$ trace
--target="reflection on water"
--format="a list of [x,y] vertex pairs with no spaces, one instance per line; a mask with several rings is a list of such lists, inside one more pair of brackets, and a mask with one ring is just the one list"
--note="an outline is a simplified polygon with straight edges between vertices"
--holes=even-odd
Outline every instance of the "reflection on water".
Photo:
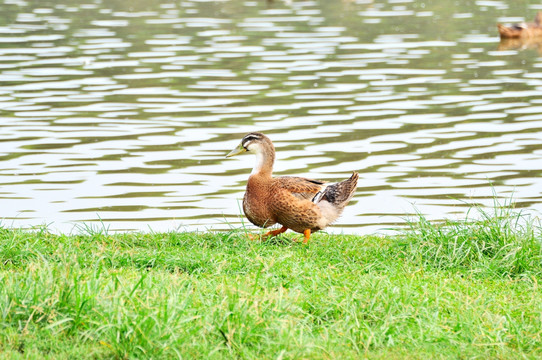
[[542,56],[542,37],[528,37],[524,38],[519,38],[501,39],[498,49],[502,51],[509,50],[519,50],[532,49],[537,51],[539,56]]
[[411,0],[365,1],[182,1],[87,1],[0,0],[0,168],[0,198],[4,225],[24,226],[51,224],[51,228],[69,232],[76,223],[101,220],[113,230],[221,229],[241,226],[239,204],[253,159],[225,160],[224,155],[249,131],[264,131],[274,140],[278,152],[275,175],[300,175],[333,181],[347,177],[354,170],[360,171],[360,189],[335,230],[362,234],[398,224],[416,208],[430,219],[465,216],[467,202],[491,205],[493,192],[507,198],[513,195],[520,207],[542,210],[542,61],[539,44],[499,44],[496,21],[529,19],[541,6],[526,7],[495,1],[420,2]]

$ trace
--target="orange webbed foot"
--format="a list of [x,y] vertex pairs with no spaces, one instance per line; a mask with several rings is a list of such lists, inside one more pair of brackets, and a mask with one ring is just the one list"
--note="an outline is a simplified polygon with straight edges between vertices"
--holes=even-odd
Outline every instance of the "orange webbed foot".
[[252,234],[248,233],[250,234],[247,234],[248,239],[252,241],[257,241],[261,240],[261,236],[260,235],[256,235]]

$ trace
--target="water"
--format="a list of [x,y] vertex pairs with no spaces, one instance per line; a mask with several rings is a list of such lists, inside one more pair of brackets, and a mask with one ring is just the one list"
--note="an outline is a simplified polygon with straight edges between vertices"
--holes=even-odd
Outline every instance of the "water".
[[241,226],[240,203],[253,158],[224,159],[247,131],[263,131],[271,137],[278,151],[275,175],[297,175],[333,181],[348,177],[354,169],[360,172],[359,191],[332,232],[371,233],[402,224],[408,215],[419,211],[431,219],[464,218],[470,204],[493,205],[493,196],[517,201],[517,206],[539,214],[542,209],[542,46],[537,41],[499,43],[495,23],[531,20],[542,5],[497,1],[315,1],[146,1],[0,0],[0,215],[3,225],[28,227],[46,224],[53,230],[71,232],[81,225],[103,224],[111,230],[217,230]]

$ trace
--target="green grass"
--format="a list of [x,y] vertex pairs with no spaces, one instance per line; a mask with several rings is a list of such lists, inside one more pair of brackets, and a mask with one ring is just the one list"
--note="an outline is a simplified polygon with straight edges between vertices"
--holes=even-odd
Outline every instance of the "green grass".
[[540,225],[534,220],[504,210],[490,216],[483,213],[479,221],[432,224],[421,216],[402,235],[382,237],[316,234],[308,246],[290,241],[296,234],[261,243],[249,242],[243,232],[215,233],[136,233],[110,234],[88,228],[85,235],[54,235],[44,229],[33,231],[0,228],[0,358],[96,359],[102,358],[303,359],[450,359],[517,359],[542,357],[542,293],[539,288],[542,277],[542,239]]

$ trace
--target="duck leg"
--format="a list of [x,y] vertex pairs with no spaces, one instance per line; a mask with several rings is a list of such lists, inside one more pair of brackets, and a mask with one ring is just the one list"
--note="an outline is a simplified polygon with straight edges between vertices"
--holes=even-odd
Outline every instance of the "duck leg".
[[255,240],[259,239],[264,240],[268,238],[269,237],[273,237],[284,232],[288,230],[288,228],[284,226],[283,226],[279,229],[270,231],[260,236],[256,235],[257,236],[250,234],[248,235],[251,240]]
[[270,236],[273,237],[284,232],[288,230],[288,228],[284,226],[280,227],[282,228],[276,230],[270,231],[262,235],[262,236],[264,239]]
[[311,233],[311,230],[310,229],[306,229],[305,231],[304,229],[304,238],[303,243],[306,244],[308,243]]

